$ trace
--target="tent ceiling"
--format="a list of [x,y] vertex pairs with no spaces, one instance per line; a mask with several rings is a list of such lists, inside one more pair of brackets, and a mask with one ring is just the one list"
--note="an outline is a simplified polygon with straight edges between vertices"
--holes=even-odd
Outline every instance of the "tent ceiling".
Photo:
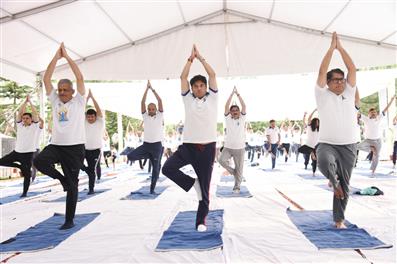
[[[189,53],[192,43],[197,43],[202,52],[214,66],[219,76],[259,75],[289,73],[312,72],[316,70],[323,54],[329,44],[329,32],[336,31],[341,34],[345,45],[358,67],[392,64],[396,64],[397,36],[397,18],[396,1],[360,1],[356,0],[334,1],[181,1],[1,1],[0,17],[1,43],[1,75],[23,83],[32,82],[35,74],[43,71],[52,57],[59,43],[64,41],[73,59],[79,59],[86,79],[118,80],[175,78],[179,75],[183,62]],[[70,75],[61,65],[56,72],[57,76]]]

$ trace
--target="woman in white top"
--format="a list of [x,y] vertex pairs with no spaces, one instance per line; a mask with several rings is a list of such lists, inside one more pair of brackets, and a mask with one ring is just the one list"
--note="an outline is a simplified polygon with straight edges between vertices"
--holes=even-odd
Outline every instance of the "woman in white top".
[[291,123],[292,122],[288,121],[288,126],[284,121],[281,125],[280,138],[281,136],[281,146],[284,151],[285,149],[285,162],[289,161],[288,160],[288,156],[290,155],[290,151],[292,136],[292,128]]
[[296,123],[295,122],[292,128],[292,143],[291,152],[296,154],[296,162],[298,162],[299,154],[298,148],[299,149],[301,145],[302,131],[300,126]]
[[305,163],[305,168],[306,170],[310,159],[311,157],[312,163],[311,162],[313,175],[314,177],[317,167],[316,145],[318,144],[319,136],[319,130],[320,120],[317,118],[312,118],[313,114],[318,110],[316,109],[309,115],[308,120],[307,124],[306,122],[306,117],[305,119],[307,113],[305,112],[303,120],[303,123],[307,132],[307,138],[306,142],[303,146],[299,148],[299,152],[303,153],[305,160],[304,165]]

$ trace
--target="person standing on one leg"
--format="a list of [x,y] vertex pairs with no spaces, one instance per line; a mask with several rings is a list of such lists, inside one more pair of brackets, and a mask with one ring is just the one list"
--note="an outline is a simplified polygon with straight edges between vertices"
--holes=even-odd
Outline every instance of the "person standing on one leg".
[[306,121],[306,111],[303,118],[303,124],[307,132],[307,136],[306,143],[298,150],[304,155],[305,163],[304,161],[305,167],[307,170],[307,166],[311,158],[312,162],[312,164],[311,162],[313,175],[314,177],[317,168],[317,164],[316,147],[318,143],[319,137],[319,132],[320,120],[317,118],[312,118],[313,114],[318,110],[316,108],[309,116],[307,122]]
[[[191,54],[184,67],[181,77],[181,91],[185,109],[185,120],[183,134],[183,144],[178,147],[178,149],[165,163],[162,170],[163,174],[169,178],[187,192],[194,186],[197,193],[199,202],[196,220],[196,229],[201,232],[207,230],[205,220],[209,210],[209,191],[214,161],[215,157],[217,133],[217,120],[218,90],[215,73],[212,68],[200,54],[194,44]],[[191,65],[196,58],[200,61],[207,73],[209,78],[209,90],[207,90],[207,79],[201,75],[194,76],[190,81],[191,90],[190,91],[188,77]],[[189,164],[192,165],[197,176],[196,180],[179,169]]]
[[291,121],[288,121],[287,119],[288,125],[284,122],[282,123],[281,128],[280,135],[281,141],[281,145],[283,149],[285,152],[285,162],[289,161],[288,160],[288,156],[290,155],[291,142],[292,138],[292,128]]
[[[242,181],[243,175],[244,158],[245,150],[245,130],[246,110],[246,106],[241,96],[238,92],[235,87],[226,103],[225,108],[226,137],[224,147],[221,153],[219,161],[220,165],[226,169],[230,174],[234,176],[235,182],[233,192],[238,193],[240,192],[240,186]],[[238,105],[234,105],[230,106],[233,95],[237,96],[240,102],[241,106],[241,112]],[[229,164],[229,161],[232,157],[234,162],[235,166],[233,169]]]
[[[163,151],[162,141],[164,140],[164,130],[163,107],[162,101],[158,94],[152,87],[149,80],[147,86],[142,99],[141,104],[141,109],[143,118],[144,136],[144,140],[143,144],[128,154],[127,157],[129,161],[132,161],[144,159],[149,159],[153,167],[151,180],[150,191],[151,194],[155,194],[155,187],[159,176],[161,165],[161,158]],[[148,104],[146,111],[146,100],[147,94],[150,89],[156,98],[158,103],[158,111],[155,104],[153,103]]]
[[[356,125],[357,120],[356,115],[355,101],[356,83],[356,68],[352,60],[346,51],[342,46],[335,31],[332,36],[332,40],[331,45],[322,61],[319,72],[317,82],[315,89],[315,95],[319,117],[321,121],[321,129],[319,132],[319,143],[317,147],[317,156],[318,166],[323,175],[328,178],[334,190],[333,207],[333,218],[337,228],[346,228],[344,223],[346,206],[347,206],[349,195],[349,185],[352,171],[355,163],[357,146]],[[338,50],[348,70],[347,81],[342,70],[338,69],[328,70],[329,65],[335,50]]]
[[[25,101],[21,106],[18,112],[16,120],[17,123],[16,128],[17,133],[15,150],[0,159],[0,166],[11,167],[19,168],[24,179],[23,187],[23,191],[20,197],[26,197],[30,185],[31,175],[32,160],[33,154],[36,150],[37,144],[35,141],[40,130],[38,122],[39,120],[37,112],[34,106],[30,101],[29,94]],[[26,107],[28,103],[31,107],[32,113],[26,113]]]
[[40,152],[40,138],[42,134],[42,131],[44,127],[44,120],[40,117],[38,117],[39,121],[39,129],[35,135],[34,141],[36,144],[35,151],[32,156],[32,163],[31,176],[31,180],[33,183],[36,177],[37,171],[37,170],[35,166],[33,164],[33,160],[37,157]]
[[278,146],[280,145],[281,136],[280,135],[280,131],[278,127],[276,127],[276,123],[275,120],[270,120],[270,126],[266,131],[266,135],[268,143],[269,143],[268,152],[271,153],[272,167],[273,170],[275,167],[277,155]]
[[100,163],[101,155],[102,139],[104,132],[105,128],[105,124],[103,119],[103,115],[100,107],[92,94],[90,89],[87,98],[87,102],[91,98],[94,105],[95,109],[88,109],[86,112],[85,131],[86,135],[85,152],[85,157],[88,166],[82,169],[88,174],[89,182],[89,188],[88,195],[94,194],[94,190],[95,182],[96,178],[101,179],[101,170]]
[[[82,167],[85,153],[85,149],[84,145],[86,140],[85,129],[85,89],[83,76],[77,65],[69,56],[63,42],[48,66],[44,76],[44,83],[46,91],[52,106],[52,136],[50,144],[44,148],[34,161],[34,164],[40,172],[60,181],[66,194],[66,207],[65,222],[60,229],[68,229],[74,226],[74,219],[78,197],[78,178],[79,172]],[[56,92],[52,85],[51,78],[55,69],[58,60],[65,58],[72,70],[76,78],[77,88],[77,92],[74,97],[73,83],[68,79],[61,79],[58,83]],[[62,168],[63,174],[56,170],[54,165],[59,162]]]
[[364,123],[365,135],[365,140],[358,144],[358,149],[367,152],[373,151],[373,154],[371,162],[371,166],[370,168],[372,172],[372,176],[374,176],[379,160],[380,152],[382,144],[381,131],[381,125],[384,120],[385,115],[388,109],[393,102],[396,96],[393,96],[388,104],[379,116],[375,108],[370,108],[368,112],[368,116],[361,114],[361,119]]

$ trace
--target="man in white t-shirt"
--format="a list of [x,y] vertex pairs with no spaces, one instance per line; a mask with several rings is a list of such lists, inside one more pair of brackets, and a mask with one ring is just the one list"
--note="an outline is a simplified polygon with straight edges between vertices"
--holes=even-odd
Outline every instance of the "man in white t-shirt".
[[[44,148],[34,161],[34,164],[40,172],[60,181],[66,194],[66,207],[65,222],[60,229],[68,229],[74,226],[74,219],[78,197],[78,178],[79,172],[82,167],[85,153],[85,149],[84,145],[86,140],[85,129],[85,89],[83,76],[75,62],[70,57],[67,53],[63,42],[48,66],[43,78],[47,95],[52,105],[52,136],[50,144]],[[77,86],[77,92],[74,97],[73,83],[68,79],[61,79],[57,85],[57,92],[52,85],[51,78],[55,69],[58,60],[65,58],[72,70],[76,78]],[[62,168],[63,174],[58,171],[54,165],[59,162]]]
[[[246,106],[244,101],[241,96],[238,92],[236,88],[234,88],[226,103],[225,108],[226,139],[225,140],[224,147],[221,153],[219,160],[220,165],[224,167],[230,174],[234,176],[235,182],[233,192],[239,193],[243,175],[244,158],[245,150],[245,130],[246,110]],[[241,106],[241,112],[238,105],[234,105],[230,106],[233,95],[236,95],[240,102]],[[235,167],[233,168],[229,165],[229,161],[232,157],[234,162]]]
[[[37,135],[40,130],[38,122],[39,121],[37,112],[35,108],[31,102],[28,95],[25,101],[21,106],[18,112],[16,120],[16,131],[17,135],[16,140],[16,145],[14,151],[6,155],[0,159],[0,166],[11,167],[15,167],[20,169],[23,177],[24,177],[23,190],[21,197],[26,197],[30,184],[31,174],[32,160],[33,154],[36,150],[37,144],[35,140]],[[32,113],[26,112],[26,107],[28,103],[31,107]]]
[[266,134],[267,140],[269,145],[267,151],[272,154],[271,155],[272,165],[272,169],[274,169],[275,168],[277,151],[278,147],[280,144],[281,137],[279,128],[276,125],[276,124],[275,120],[270,120],[270,125],[268,129],[266,130]]
[[[159,176],[161,165],[161,158],[163,151],[162,141],[164,140],[164,129],[163,106],[162,101],[160,97],[157,93],[152,87],[149,80],[147,86],[142,99],[141,104],[141,108],[143,119],[144,136],[144,140],[143,144],[132,151],[127,155],[128,160],[132,161],[144,159],[149,159],[153,167],[151,180],[150,191],[151,194],[155,194],[155,187]],[[153,103],[148,104],[146,109],[146,100],[147,94],[150,89],[156,98],[158,103],[158,111],[157,106]]]
[[[217,119],[218,91],[215,72],[212,68],[200,54],[194,44],[190,57],[184,67],[181,77],[181,91],[183,99],[185,111],[185,120],[183,132],[183,144],[179,146],[177,151],[166,161],[162,170],[163,174],[169,178],[187,192],[194,186],[198,196],[199,204],[196,219],[196,229],[200,232],[207,231],[205,220],[209,210],[209,190],[216,150],[217,130]],[[190,80],[191,90],[189,88],[188,76],[192,62],[196,57],[203,65],[209,77],[209,90],[207,90],[207,79],[201,75],[196,75]],[[189,164],[192,165],[197,175],[197,179],[190,177],[179,169]]]
[[370,168],[372,172],[372,176],[374,177],[377,166],[379,162],[379,156],[382,145],[381,130],[381,125],[384,120],[385,114],[393,102],[396,96],[393,96],[388,104],[379,116],[375,108],[370,108],[368,112],[368,116],[361,114],[361,120],[363,121],[365,130],[365,139],[358,145],[358,149],[367,152],[372,152],[373,154],[371,162],[371,166]]
[[[351,58],[341,45],[336,33],[333,33],[331,45],[322,61],[319,72],[317,82],[315,89],[315,95],[319,118],[321,121],[321,128],[319,132],[319,142],[317,148],[317,160],[319,169],[329,180],[334,190],[333,207],[333,217],[336,228],[347,228],[344,224],[344,213],[347,205],[349,194],[349,184],[356,157],[357,144],[356,127],[356,111],[355,104],[356,82],[356,68]],[[346,83],[343,70],[338,69],[334,69],[328,72],[328,69],[334,50],[338,50],[348,70],[347,79]]]
[[35,133],[34,141],[36,145],[35,149],[36,149],[34,153],[33,152],[32,161],[31,180],[33,183],[36,177],[37,171],[37,170],[35,166],[33,164],[33,160],[37,157],[40,152],[40,140],[44,126],[44,120],[40,117],[38,117],[39,121],[38,123],[39,125],[39,130],[38,128],[36,135]]
[[85,130],[86,134],[85,153],[85,158],[87,162],[87,167],[84,166],[82,169],[86,172],[89,178],[89,188],[88,195],[94,194],[95,178],[101,179],[101,169],[100,165],[101,155],[102,140],[105,128],[105,124],[103,119],[103,115],[100,107],[92,94],[90,89],[87,98],[87,104],[90,97],[94,105],[95,109],[89,109],[86,111]]

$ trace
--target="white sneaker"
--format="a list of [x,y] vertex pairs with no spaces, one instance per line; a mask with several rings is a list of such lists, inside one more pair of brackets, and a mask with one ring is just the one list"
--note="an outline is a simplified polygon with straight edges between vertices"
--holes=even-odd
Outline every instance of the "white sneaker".
[[204,232],[208,229],[207,228],[204,224],[200,224],[199,226],[198,224],[197,231],[200,232]]
[[202,199],[202,194],[200,184],[198,178],[197,178],[194,183],[194,185],[193,185],[197,193],[197,197],[200,202]]

